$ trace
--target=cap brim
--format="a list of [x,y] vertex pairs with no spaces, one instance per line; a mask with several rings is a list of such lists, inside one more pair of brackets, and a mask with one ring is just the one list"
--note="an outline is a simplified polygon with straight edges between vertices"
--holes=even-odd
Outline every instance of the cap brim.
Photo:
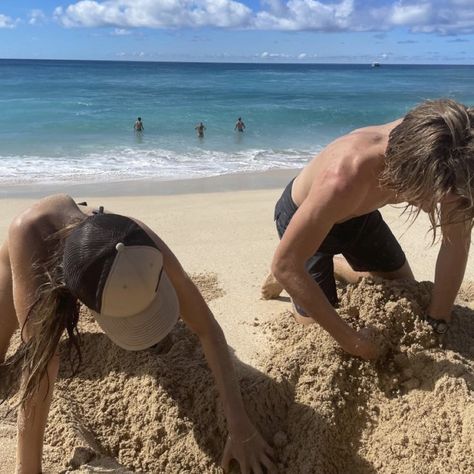
[[156,296],[153,301],[145,310],[138,314],[126,317],[113,317],[91,311],[97,322],[102,329],[113,342],[122,348],[128,350],[142,350],[150,347],[166,337],[175,325],[179,317],[179,302],[174,288],[165,272],[163,271]]

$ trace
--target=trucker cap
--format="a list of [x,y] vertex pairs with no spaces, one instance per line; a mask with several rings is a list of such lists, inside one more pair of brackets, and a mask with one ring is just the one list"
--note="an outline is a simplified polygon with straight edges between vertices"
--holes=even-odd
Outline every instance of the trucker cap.
[[177,295],[163,267],[163,255],[147,232],[130,218],[114,214],[105,214],[101,213],[89,217],[76,227],[66,239],[63,257],[63,267],[66,286],[78,299],[90,309],[98,324],[114,343],[125,349],[132,350],[141,350],[152,346],[164,338],[176,324],[179,316],[179,305]]

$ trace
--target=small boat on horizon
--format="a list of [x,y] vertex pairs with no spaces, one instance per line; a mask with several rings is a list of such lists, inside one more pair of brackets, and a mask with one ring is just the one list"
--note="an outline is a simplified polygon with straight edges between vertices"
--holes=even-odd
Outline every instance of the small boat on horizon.
[[371,66],[372,68],[379,67],[380,67],[380,63],[378,62],[373,62]]

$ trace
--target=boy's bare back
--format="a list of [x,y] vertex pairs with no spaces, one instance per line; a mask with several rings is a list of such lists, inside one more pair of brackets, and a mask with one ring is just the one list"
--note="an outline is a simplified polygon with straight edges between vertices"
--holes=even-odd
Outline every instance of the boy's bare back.
[[313,198],[321,197],[321,202],[331,198],[344,201],[343,206],[346,211],[339,215],[335,222],[341,222],[356,216],[362,215],[380,208],[389,203],[400,202],[392,192],[381,189],[378,177],[384,166],[384,155],[390,131],[399,124],[400,120],[386,124],[358,129],[333,141],[325,148],[303,169],[294,182],[292,190],[292,197],[298,207],[304,202],[310,193]]

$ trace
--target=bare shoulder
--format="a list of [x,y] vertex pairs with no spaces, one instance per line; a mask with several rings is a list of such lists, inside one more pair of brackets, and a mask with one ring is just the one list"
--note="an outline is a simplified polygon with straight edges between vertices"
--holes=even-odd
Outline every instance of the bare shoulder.
[[338,200],[349,200],[355,204],[359,197],[363,197],[372,185],[374,178],[378,173],[378,169],[381,165],[384,148],[381,134],[371,132],[358,134],[348,134],[332,142],[305,167],[295,181],[293,189],[293,198],[298,206],[310,195],[314,197],[321,197],[323,193],[328,199],[332,197]]
[[333,183],[346,188],[355,185],[360,186],[363,182],[364,178],[373,174],[380,166],[385,148],[385,144],[384,135],[374,131],[346,135],[330,145],[327,150],[328,155],[327,160],[327,176],[324,178],[332,178]]
[[383,124],[378,125],[374,125],[358,128],[349,133],[349,135],[364,134],[389,134],[391,130],[401,123],[403,119],[400,118],[393,121]]
[[71,196],[64,194],[57,194],[48,196],[39,200],[31,206],[15,217],[10,225],[9,233],[28,232],[32,232],[41,228],[47,223],[51,223],[54,224],[54,216],[66,213],[70,210],[77,208],[77,206]]

